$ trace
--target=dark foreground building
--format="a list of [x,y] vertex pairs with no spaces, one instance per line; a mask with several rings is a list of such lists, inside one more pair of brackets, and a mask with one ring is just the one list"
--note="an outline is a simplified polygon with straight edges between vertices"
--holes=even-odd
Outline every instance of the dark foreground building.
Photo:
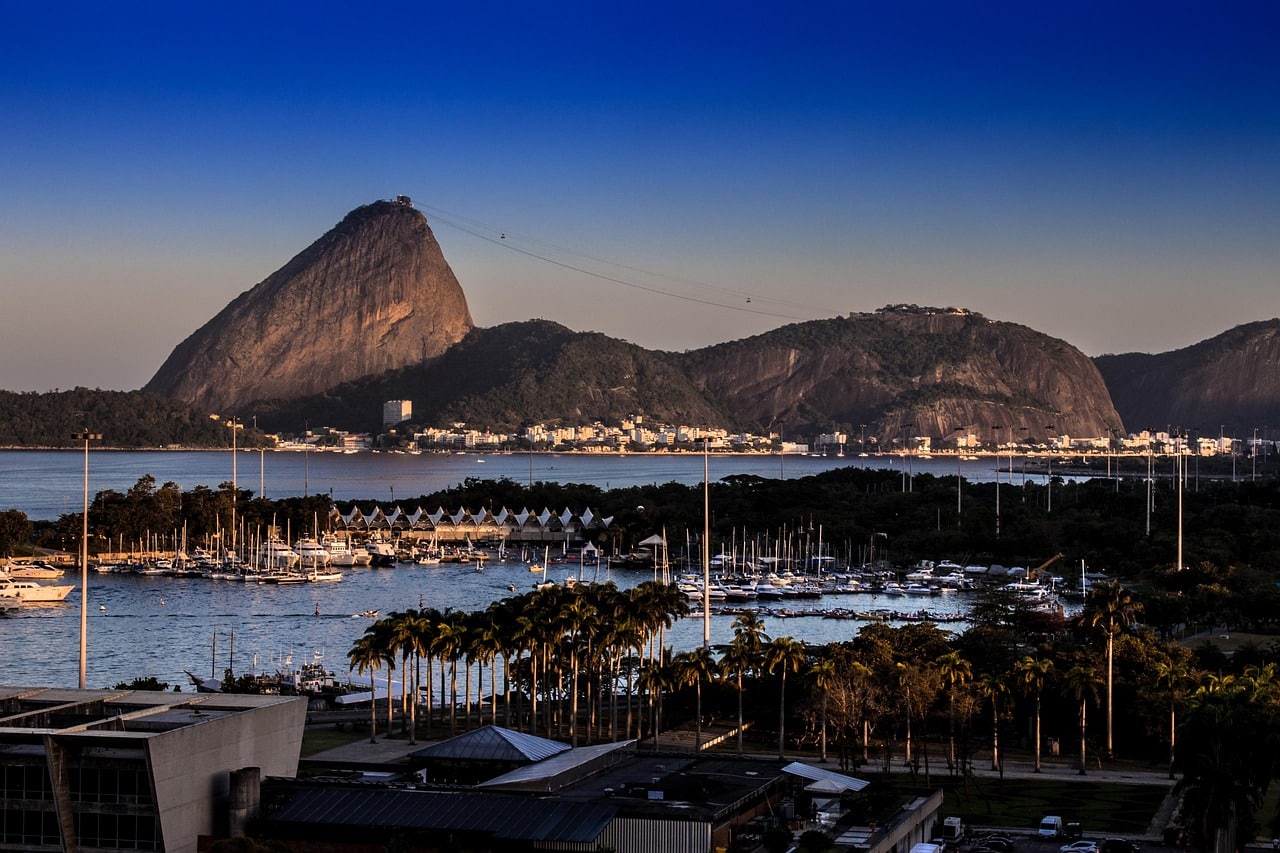
[[233,772],[250,766],[272,776],[296,775],[307,700],[297,697],[189,694],[142,691],[49,689],[0,686],[0,850],[48,851],[159,850],[181,853],[196,850],[199,836],[229,833]]

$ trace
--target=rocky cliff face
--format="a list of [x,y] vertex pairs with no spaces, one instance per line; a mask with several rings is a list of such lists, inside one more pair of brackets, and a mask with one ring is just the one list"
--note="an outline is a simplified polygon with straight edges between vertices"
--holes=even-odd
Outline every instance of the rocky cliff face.
[[961,427],[987,441],[1012,437],[1038,439],[1050,434],[1105,436],[1122,426],[1099,372],[1089,359],[1069,344],[1015,324],[996,322],[966,311],[898,307],[867,314],[794,325],[752,338],[690,353],[687,366],[696,384],[742,421],[763,428],[810,432],[825,425],[859,430],[862,424],[883,448],[912,434],[949,438]]
[[1254,426],[1273,425],[1280,421],[1280,318],[1240,326],[1189,347],[1156,355],[1133,353],[1098,357],[1095,361],[1108,386],[1116,406],[1129,430],[1181,428],[1196,429],[1207,436],[1226,426],[1230,435],[1245,436]]
[[216,411],[230,411],[258,399],[290,399],[319,393],[346,382],[417,364],[440,354],[467,334],[473,325],[463,292],[422,214],[405,198],[377,202],[354,210],[336,226],[275,273],[239,297],[176,348],[145,389]]

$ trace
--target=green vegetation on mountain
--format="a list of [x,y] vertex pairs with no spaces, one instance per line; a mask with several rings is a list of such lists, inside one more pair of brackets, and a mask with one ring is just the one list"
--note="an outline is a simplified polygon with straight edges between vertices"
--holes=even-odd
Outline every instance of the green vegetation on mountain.
[[440,356],[422,364],[358,382],[345,383],[321,395],[290,401],[261,401],[246,407],[258,416],[260,425],[276,429],[293,429],[298,423],[327,424],[362,431],[379,429],[382,403],[390,398],[413,400],[415,424],[438,426],[456,422],[497,430],[513,429],[530,422],[589,424],[595,420],[613,424],[637,414],[652,419],[686,423],[728,425],[732,417],[699,394],[670,354],[654,352],[599,334],[574,332],[553,322],[535,320],[476,330]]

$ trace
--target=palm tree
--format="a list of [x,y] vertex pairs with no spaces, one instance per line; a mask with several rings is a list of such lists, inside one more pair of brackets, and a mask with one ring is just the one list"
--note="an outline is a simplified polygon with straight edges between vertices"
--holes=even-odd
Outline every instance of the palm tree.
[[[474,628],[472,647],[473,654],[480,665],[488,664],[490,668],[490,678],[491,724],[497,726],[497,660],[503,647],[498,613],[500,609],[499,602],[493,602],[484,613],[484,618],[478,621]],[[483,714],[481,713],[479,722],[483,723]]]
[[808,673],[809,680],[814,690],[819,697],[820,733],[820,762],[825,763],[828,757],[827,746],[827,710],[829,693],[837,683],[837,674],[834,661],[828,658],[823,658],[812,665]]
[[466,628],[463,614],[456,611],[447,612],[438,627],[432,650],[440,660],[442,703],[443,699],[445,672],[445,664],[449,664],[450,691],[449,714],[451,735],[456,735],[457,685],[457,664],[462,652]]
[[956,765],[955,736],[955,691],[967,683],[972,677],[972,664],[956,651],[952,651],[937,658],[936,664],[943,683],[947,686],[949,727],[948,768],[954,773]]
[[1046,681],[1053,668],[1053,662],[1048,659],[1040,659],[1027,655],[1015,664],[1015,670],[1024,692],[1034,695],[1034,772],[1041,773],[1041,710],[1042,692]]
[[641,667],[638,680],[641,688],[645,690],[649,697],[652,721],[651,726],[655,749],[660,746],[660,734],[662,722],[663,693],[672,686],[672,673],[665,648],[658,661],[651,661]]
[[1174,769],[1176,754],[1177,703],[1185,697],[1186,690],[1191,681],[1191,670],[1184,660],[1170,658],[1156,663],[1154,670],[1155,682],[1158,688],[1162,688],[1168,699],[1169,715],[1169,779],[1175,778]]
[[1142,605],[1131,596],[1116,580],[1108,584],[1096,587],[1091,592],[1085,607],[1084,618],[1088,625],[1102,630],[1106,640],[1106,753],[1109,758],[1113,753],[1113,661],[1114,639],[1121,631],[1134,623],[1142,611]]
[[708,648],[701,647],[695,650],[678,654],[675,659],[675,681],[679,686],[690,685],[695,686],[696,696],[696,730],[695,751],[702,751],[702,713],[701,688],[704,681],[709,682],[716,676],[717,666]]
[[764,630],[764,623],[754,611],[738,615],[732,624],[734,636],[728,651],[722,659],[720,664],[721,672],[735,675],[738,697],[737,742],[739,755],[743,753],[744,715],[743,711],[744,695],[744,675],[760,668],[763,657],[763,643],[770,639]]
[[386,620],[389,624],[390,641],[401,658],[402,669],[406,672],[402,680],[402,687],[400,700],[402,725],[401,734],[406,736],[409,715],[408,700],[409,682],[408,671],[408,662],[411,655],[411,629],[409,625],[410,612],[393,611],[387,615]]
[[[385,618],[376,621],[366,629],[365,635],[371,637],[378,649],[387,670],[387,733],[389,737],[392,733],[394,719],[393,684],[392,680],[398,649],[394,636],[392,622]],[[371,692],[373,696],[373,702],[376,706],[376,694],[371,681]]]
[[1086,739],[1087,735],[1087,703],[1091,700],[1097,702],[1097,689],[1102,681],[1093,667],[1077,664],[1067,671],[1063,677],[1063,684],[1079,703],[1078,717],[1080,734],[1078,774],[1083,775],[1087,773]]
[[578,743],[578,699],[579,661],[580,643],[583,633],[591,630],[597,613],[594,606],[577,586],[575,587],[573,596],[562,609],[570,655],[571,691],[570,728],[571,746],[576,747]]
[[[420,668],[418,664],[422,655],[429,651],[428,638],[432,626],[427,616],[420,611],[410,610],[403,620],[402,632],[398,632],[398,636],[402,636],[406,658],[404,670],[404,681],[408,682],[412,674],[412,699],[408,706],[409,726],[409,744],[416,744],[416,717],[420,694]],[[411,654],[415,666],[410,670],[407,659]]]
[[786,675],[788,671],[797,672],[804,666],[806,659],[805,647],[803,643],[791,637],[780,637],[775,639],[766,647],[764,660],[767,670],[772,673],[776,668],[781,671],[780,703],[779,708],[779,725],[778,758],[784,758],[785,695]]
[[980,694],[985,698],[989,698],[992,705],[993,737],[991,770],[1003,770],[1000,752],[999,737],[1000,701],[1008,692],[1008,688],[1004,681],[999,675],[985,673],[980,676],[978,682]]
[[[378,646],[374,636],[366,634],[358,638],[349,651],[347,656],[350,667],[362,675],[366,672],[370,674],[372,686],[373,678],[383,658],[382,651]],[[376,702],[371,702],[371,728],[370,743],[376,743]]]

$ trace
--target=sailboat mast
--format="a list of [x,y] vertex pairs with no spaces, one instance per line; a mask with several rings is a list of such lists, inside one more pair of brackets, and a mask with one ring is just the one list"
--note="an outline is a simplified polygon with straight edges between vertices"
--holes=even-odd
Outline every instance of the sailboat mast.
[[704,435],[703,444],[704,478],[704,524],[702,550],[703,588],[703,648],[710,651],[710,630],[711,624],[710,611],[709,528],[709,482],[708,459],[708,440]]

